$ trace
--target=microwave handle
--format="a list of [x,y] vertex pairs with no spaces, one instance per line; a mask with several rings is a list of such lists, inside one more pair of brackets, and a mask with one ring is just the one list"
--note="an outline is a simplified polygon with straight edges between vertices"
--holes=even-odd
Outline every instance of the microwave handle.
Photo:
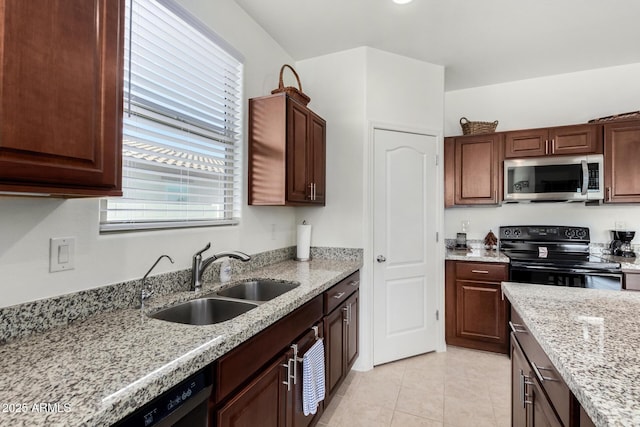
[[588,164],[586,160],[582,160],[581,162],[583,175],[583,182],[581,195],[586,195],[588,190],[589,179],[589,175]]

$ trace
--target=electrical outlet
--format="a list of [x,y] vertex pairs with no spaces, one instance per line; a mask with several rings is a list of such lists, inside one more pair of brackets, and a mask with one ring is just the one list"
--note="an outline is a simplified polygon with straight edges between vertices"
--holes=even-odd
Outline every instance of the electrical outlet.
[[616,220],[614,224],[614,229],[617,230],[626,230],[626,221]]
[[49,271],[54,272],[72,270],[76,267],[74,266],[75,256],[75,237],[66,237],[62,238],[50,238],[50,266]]
[[470,224],[470,220],[464,220],[462,221],[461,222],[461,226],[462,232],[468,232]]

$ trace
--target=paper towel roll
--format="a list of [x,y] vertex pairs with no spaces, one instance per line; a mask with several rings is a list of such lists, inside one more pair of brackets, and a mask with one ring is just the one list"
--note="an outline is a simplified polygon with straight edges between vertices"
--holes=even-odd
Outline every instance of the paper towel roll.
[[308,261],[310,258],[310,249],[311,229],[311,225],[307,224],[298,225],[297,232],[297,255],[296,260],[301,261]]

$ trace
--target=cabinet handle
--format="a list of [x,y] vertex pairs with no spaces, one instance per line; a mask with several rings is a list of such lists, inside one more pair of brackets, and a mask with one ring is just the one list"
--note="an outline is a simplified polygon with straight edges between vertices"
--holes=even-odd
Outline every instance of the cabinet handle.
[[316,183],[312,183],[312,195],[313,193],[312,200],[315,201],[316,201]]
[[611,187],[606,187],[606,199],[607,201],[611,201]]
[[345,294],[345,292],[341,292],[333,296],[336,299],[341,299]]
[[343,322],[347,324],[349,324],[349,319],[348,306],[346,306],[342,308],[343,314]]
[[489,274],[489,271],[485,270],[472,270],[472,273],[485,274]]
[[291,385],[290,381],[291,377],[291,363],[293,359],[289,359],[286,364],[282,364],[281,366],[287,369],[286,376],[287,380],[283,381],[283,384],[287,385],[287,391],[291,391]]
[[547,140],[549,139],[545,140],[545,155],[549,154],[549,140]]
[[520,324],[515,324],[510,321],[508,323],[510,327],[511,330],[515,333],[528,333],[527,329],[522,325]]
[[313,185],[311,182],[309,185],[310,192],[309,193],[309,200],[313,201]]
[[350,285],[355,287],[359,285],[360,281],[358,280],[353,280],[349,282],[349,286]]
[[522,403],[522,407],[525,408],[527,404],[531,404],[534,402],[526,400],[529,396],[526,392],[526,387],[527,385],[531,385],[533,384],[528,376],[525,376],[522,370],[520,370],[520,400]]
[[541,382],[547,381],[554,382],[559,382],[559,380],[555,378],[551,377],[546,377],[542,375],[540,371],[542,370],[549,371],[553,372],[555,370],[553,368],[541,367],[537,366],[534,362],[530,362],[536,375],[540,381]]
[[551,142],[551,153],[553,154],[555,151],[555,139],[552,139]]

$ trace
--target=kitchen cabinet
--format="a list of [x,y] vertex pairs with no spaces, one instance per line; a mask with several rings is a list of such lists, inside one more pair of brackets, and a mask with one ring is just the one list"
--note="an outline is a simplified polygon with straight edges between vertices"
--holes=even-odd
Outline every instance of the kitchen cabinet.
[[273,95],[249,99],[249,167],[248,171],[249,191],[249,205],[308,206],[325,206],[326,144],[326,122],[319,116],[305,106],[283,93]]
[[623,289],[634,291],[640,291],[640,271],[634,270],[623,270]]
[[[218,427],[257,425],[295,427],[307,427],[317,424],[328,402],[326,395],[316,414],[305,416],[302,407],[302,357],[319,338],[324,338],[325,354],[325,382],[328,394],[331,369],[336,369],[335,362],[340,367],[342,378],[338,378],[336,385],[343,379],[358,355],[357,333],[359,272],[356,272],[232,350],[213,363],[212,367],[214,387],[210,404],[210,417]],[[339,322],[327,322],[326,310],[340,314]],[[331,358],[335,351],[341,351],[341,356]],[[333,330],[327,331],[327,324]],[[336,332],[338,324],[340,333]]]
[[504,132],[505,141],[504,158],[536,157],[550,155],[602,154],[603,150],[601,131],[601,126],[594,124],[585,124],[557,127]]
[[511,309],[511,318],[510,325],[512,332],[511,336],[512,374],[512,426],[517,427],[552,426],[593,426],[592,422],[552,363],[515,309]]
[[63,8],[60,2],[35,2],[19,0],[3,0],[0,7],[2,47],[0,51],[2,62],[0,125],[0,192],[66,196],[90,196],[121,195],[121,161],[124,0],[65,0]]
[[501,160],[502,134],[482,134],[450,138],[446,138],[444,151],[445,185],[445,207],[472,205],[498,205],[501,199],[502,189],[502,175]]
[[605,203],[635,203],[640,202],[640,120],[624,121],[604,125],[604,171]]
[[324,294],[324,316],[323,320],[325,335],[325,360],[326,390],[325,404],[329,403],[333,397],[351,369],[358,355],[358,335],[359,271],[342,281]]
[[445,334],[447,344],[470,348],[507,354],[509,350],[508,335],[508,303],[502,298],[501,287],[501,281],[508,281],[508,264],[458,261],[446,260],[445,265]]

